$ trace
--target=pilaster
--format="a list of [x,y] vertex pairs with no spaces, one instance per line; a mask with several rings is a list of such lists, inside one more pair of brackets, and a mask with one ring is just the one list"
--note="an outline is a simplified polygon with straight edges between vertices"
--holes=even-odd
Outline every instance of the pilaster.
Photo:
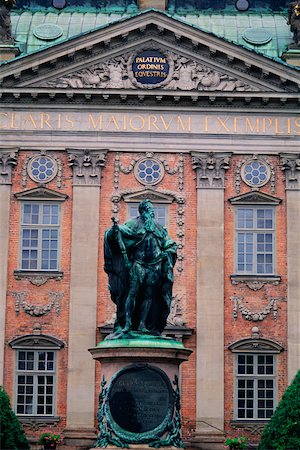
[[5,338],[5,328],[6,306],[7,275],[8,255],[9,225],[10,198],[11,188],[11,176],[13,167],[17,164],[18,150],[14,148],[12,149],[0,149],[0,206],[1,204],[0,213],[0,300],[1,298],[0,305],[0,386],[3,382],[4,347]]
[[223,448],[224,410],[224,181],[225,171],[229,168],[230,154],[204,153],[192,153],[192,161],[193,167],[196,171],[197,187],[197,348],[196,390],[197,396],[195,445],[208,449],[214,449]]
[[99,218],[101,173],[105,163],[106,151],[100,150],[88,150],[68,149],[69,159],[69,164],[73,169],[73,203],[72,226],[71,267],[70,296],[69,345],[68,362],[67,413],[67,426],[65,433],[67,444],[83,444],[85,438],[93,439],[94,421],[95,377],[95,369],[94,362],[90,357],[88,349],[95,346],[97,301],[98,238],[99,234]]
[[291,382],[299,369],[300,365],[300,304],[299,300],[300,284],[300,236],[299,232],[300,214],[300,154],[281,154],[281,161],[282,169],[285,173],[286,183],[287,222],[287,310],[288,332],[288,381]]

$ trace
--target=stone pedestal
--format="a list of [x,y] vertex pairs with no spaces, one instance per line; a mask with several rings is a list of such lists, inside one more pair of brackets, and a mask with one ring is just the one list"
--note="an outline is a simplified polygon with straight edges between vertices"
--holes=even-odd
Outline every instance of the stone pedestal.
[[182,443],[180,433],[180,406],[179,367],[181,363],[188,360],[191,350],[185,348],[182,343],[170,339],[146,337],[140,339],[133,339],[105,340],[96,347],[89,350],[95,360],[101,362],[101,388],[98,409],[99,433],[97,439],[97,447],[118,446],[127,445],[131,447],[144,448],[159,442],[160,447],[170,446],[180,447]]
[[138,0],[137,3],[140,10],[145,10],[153,8],[153,9],[162,10],[166,10],[167,6],[167,0]]
[[12,44],[0,44],[0,62],[3,61],[9,60],[15,58],[19,53],[19,49]]
[[284,61],[288,64],[298,67],[300,66],[300,48],[296,48],[294,49],[290,49],[285,52],[283,52],[282,57],[283,61]]

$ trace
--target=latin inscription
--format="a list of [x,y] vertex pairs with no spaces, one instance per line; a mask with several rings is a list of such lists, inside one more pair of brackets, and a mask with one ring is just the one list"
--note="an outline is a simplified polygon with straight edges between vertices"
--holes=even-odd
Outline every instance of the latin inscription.
[[181,114],[163,113],[146,113],[74,112],[40,112],[12,111],[0,113],[0,130],[22,130],[26,131],[37,130],[51,131],[49,130],[68,131],[112,132],[157,133],[195,133],[212,135],[227,134],[265,135],[276,136],[300,136],[300,117],[294,116],[290,117],[268,116],[228,115]]
[[129,369],[117,377],[112,383],[109,393],[109,405],[111,413],[113,419],[120,427],[129,432],[138,433],[146,432],[154,429],[162,423],[169,411],[171,394],[164,378],[158,371],[146,367],[141,369]]
[[160,83],[165,80],[168,76],[170,67],[166,57],[161,52],[154,50],[147,50],[140,53],[134,57],[132,64],[132,71],[135,78],[139,83],[144,84],[156,84]]

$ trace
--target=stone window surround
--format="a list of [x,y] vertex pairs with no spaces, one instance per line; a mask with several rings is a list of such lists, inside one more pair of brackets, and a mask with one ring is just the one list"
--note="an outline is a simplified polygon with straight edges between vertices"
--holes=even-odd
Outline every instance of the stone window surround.
[[[47,188],[42,184],[39,187],[17,193],[15,195],[16,198],[23,203],[28,202],[49,203],[49,204],[54,202],[61,203],[68,199],[68,196]],[[29,270],[15,269],[14,272],[14,276],[16,280],[27,279],[34,285],[39,286],[45,283],[50,279],[61,280],[64,274],[61,270]],[[20,236],[19,257],[21,253],[21,225],[20,228]],[[59,245],[59,255],[58,257],[60,261],[61,249],[61,245]]]
[[[279,343],[267,338],[261,338],[256,327],[252,329],[253,333],[251,338],[245,338],[234,342],[227,347],[233,354],[272,354],[276,356],[285,350]],[[250,430],[252,434],[261,434],[262,431],[266,423],[268,423],[268,419],[236,419],[230,421],[230,426],[234,429],[240,428]],[[234,410],[236,418],[236,389],[234,389],[234,394],[235,406]],[[275,408],[277,404],[276,399],[277,387],[275,382]],[[236,364],[235,367],[235,375],[234,384],[236,384]],[[278,363],[275,359],[275,370]],[[277,378],[277,369],[274,373]]]
[[[64,342],[59,339],[52,336],[40,334],[31,334],[17,337],[8,342],[9,346],[14,350],[51,350],[55,351],[56,353],[60,350],[65,347]],[[60,421],[60,417],[56,415],[51,416],[35,415],[27,415],[19,414],[18,418],[22,424],[34,430],[36,430],[42,427],[50,425],[54,425]],[[14,404],[16,404],[16,399],[14,399]],[[15,379],[15,387],[16,385],[16,377]],[[14,370],[15,375],[17,370]],[[17,363],[17,358],[15,360]],[[56,361],[57,363],[57,356]],[[57,368],[56,371],[57,374]]]

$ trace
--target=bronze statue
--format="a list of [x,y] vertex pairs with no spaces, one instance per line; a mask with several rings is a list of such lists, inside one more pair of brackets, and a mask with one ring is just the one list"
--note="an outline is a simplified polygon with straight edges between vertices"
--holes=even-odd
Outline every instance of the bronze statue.
[[300,45],[300,5],[299,0],[297,0],[288,4],[288,22],[287,22],[290,26],[291,30],[293,33],[293,37],[295,44]]
[[16,4],[15,0],[0,0],[0,43],[4,44],[11,43],[13,42],[13,38],[11,30],[11,26],[10,11],[11,8],[16,6]]
[[114,327],[114,332],[109,338],[125,337],[135,332],[154,335],[160,335],[164,328],[169,314],[172,296],[172,288],[174,279],[173,270],[177,256],[177,245],[168,235],[167,230],[155,221],[153,205],[148,198],[140,203],[138,217],[119,226],[115,221],[112,227],[106,231],[104,248],[105,270],[109,277],[109,286],[111,297],[117,308],[117,316]]

